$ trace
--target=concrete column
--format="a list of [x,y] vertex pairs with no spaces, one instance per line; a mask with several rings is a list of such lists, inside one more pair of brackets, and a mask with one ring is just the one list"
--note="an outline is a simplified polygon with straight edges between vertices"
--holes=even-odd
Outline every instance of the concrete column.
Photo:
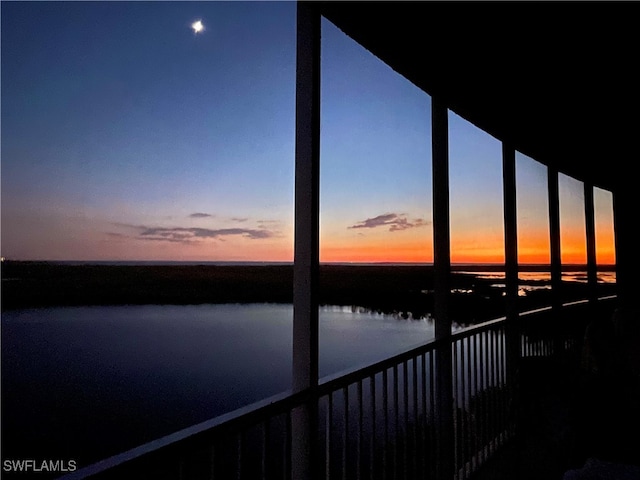
[[434,268],[435,295],[434,300],[435,332],[436,340],[442,341],[436,351],[436,369],[435,373],[436,403],[435,407],[437,436],[437,480],[452,480],[454,471],[453,391],[452,373],[451,319],[449,315],[450,279],[451,264],[450,255],[449,188],[448,160],[448,112],[445,104],[437,99],[432,97],[432,122],[433,202]]
[[639,309],[638,292],[640,292],[640,276],[638,272],[640,268],[640,255],[638,255],[638,237],[637,233],[638,215],[638,190],[630,180],[629,183],[617,185],[613,192],[614,223],[616,256],[616,279],[618,295],[618,303],[621,308]]
[[560,224],[559,194],[558,177],[558,170],[548,166],[548,197],[549,219],[550,247],[550,262],[551,276],[552,298],[552,305],[557,314],[561,306],[562,300],[562,276],[561,253]]
[[520,336],[518,298],[518,257],[516,176],[515,148],[503,142],[502,146],[503,162],[503,191],[505,258],[506,310],[506,343],[507,365],[507,382],[512,400],[511,407],[514,413],[513,418],[515,418],[519,403]]
[[584,184],[585,219],[587,264],[588,295],[589,301],[593,304],[597,299],[597,267],[596,250],[595,227],[595,219],[594,196],[593,185],[586,182]]
[[504,221],[505,259],[506,305],[506,315],[508,320],[513,320],[517,319],[518,313],[518,308],[517,304],[518,296],[518,275],[517,224],[516,181],[515,150],[509,145],[503,143],[502,147],[503,161],[503,187]]
[[[561,322],[562,318],[561,312],[564,294],[563,292],[562,275],[560,225],[559,190],[557,169],[548,167],[548,194],[550,245],[551,293],[552,319],[555,325],[560,326],[558,322]],[[554,356],[558,357],[562,353],[564,346],[560,328],[556,328],[556,333],[554,337],[553,348]]]
[[[318,382],[318,283],[319,261],[319,158],[320,124],[320,15],[312,3],[298,2],[297,7],[296,105],[295,187],[294,289],[293,296],[293,365],[292,388],[294,392],[316,389]],[[313,478],[317,415],[317,403],[313,397],[310,404],[292,411],[292,479],[297,480],[307,480]]]

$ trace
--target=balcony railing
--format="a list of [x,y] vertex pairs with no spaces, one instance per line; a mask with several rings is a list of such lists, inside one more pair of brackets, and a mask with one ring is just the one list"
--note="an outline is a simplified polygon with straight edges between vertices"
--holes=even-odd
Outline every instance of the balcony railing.
[[[368,366],[323,379],[315,391],[308,390],[294,394],[287,392],[188,428],[86,467],[63,477],[67,480],[78,478],[231,479],[291,479],[293,462],[298,461],[293,445],[306,439],[294,438],[292,427],[296,411],[311,404],[315,419],[311,437],[312,466],[320,479],[398,479],[435,478],[437,437],[435,377],[436,350],[446,345],[443,341],[433,341]],[[454,450],[455,478],[461,480],[468,478],[515,434],[514,382],[511,377],[508,350],[508,324],[505,317],[488,322],[460,330],[451,335],[454,411]],[[552,308],[543,308],[520,314],[518,321],[519,359],[578,353],[591,307],[586,300],[564,305],[559,316]],[[598,302],[603,304],[616,297],[605,297]]]

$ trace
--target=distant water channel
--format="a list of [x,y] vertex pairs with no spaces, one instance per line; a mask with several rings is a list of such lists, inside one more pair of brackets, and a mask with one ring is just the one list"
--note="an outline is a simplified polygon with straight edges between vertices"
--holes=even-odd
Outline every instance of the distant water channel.
[[[3,458],[72,459],[83,465],[288,389],[291,382],[292,306],[277,304],[230,305],[70,307],[10,311],[2,314],[2,412]],[[417,320],[369,312],[363,309],[339,307],[322,307],[320,313],[320,375],[324,376],[379,360],[433,339],[433,324],[426,319]]]

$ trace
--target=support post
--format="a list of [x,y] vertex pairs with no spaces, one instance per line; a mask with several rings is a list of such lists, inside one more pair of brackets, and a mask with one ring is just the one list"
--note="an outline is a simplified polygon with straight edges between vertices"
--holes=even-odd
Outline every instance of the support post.
[[559,194],[558,177],[558,172],[555,168],[548,167],[548,197],[549,219],[550,249],[550,266],[552,294],[552,306],[556,311],[561,307],[562,301],[562,276],[561,253],[560,224]]
[[632,183],[619,183],[613,191],[614,226],[615,236],[616,268],[616,279],[618,298],[618,307],[638,310],[638,291],[640,291],[640,278],[637,273],[640,266],[640,257],[637,252],[637,201],[638,195],[637,190]]
[[551,298],[553,329],[556,333],[554,338],[553,349],[553,353],[556,357],[560,355],[563,349],[562,334],[563,330],[558,323],[561,318],[561,310],[564,296],[562,280],[560,216],[558,175],[558,170],[548,166],[548,196],[549,218],[550,248]]
[[596,250],[595,227],[595,219],[594,196],[593,185],[589,183],[585,182],[584,187],[585,226],[587,263],[588,298],[593,307],[597,302],[597,267]]
[[[293,328],[292,391],[297,392],[307,390],[316,391],[318,383],[318,287],[319,265],[319,162],[320,98],[320,15],[313,3],[297,2],[296,99],[295,189]],[[315,445],[317,426],[317,398],[311,394],[309,403],[292,411],[291,468],[291,479],[296,480],[310,480],[314,475]]]
[[438,345],[436,352],[436,368],[435,377],[436,403],[435,407],[437,436],[437,454],[436,479],[441,480],[452,480],[454,472],[453,381],[452,363],[451,320],[449,315],[450,277],[451,264],[450,257],[449,185],[448,160],[448,112],[445,104],[436,98],[432,98],[432,124],[433,202],[434,274],[435,294],[434,299],[435,335]]
[[[512,401],[510,417],[516,422],[519,405],[519,386],[520,346],[519,312],[518,303],[518,260],[517,237],[517,210],[515,149],[510,145],[503,142],[502,146],[503,164],[503,184],[505,261],[506,319],[507,383]],[[513,426],[517,428],[517,422]]]
[[503,191],[504,215],[505,265],[506,299],[506,315],[509,322],[517,320],[518,314],[518,260],[517,237],[517,215],[516,192],[516,179],[515,150],[509,145],[504,142],[502,146],[503,164]]

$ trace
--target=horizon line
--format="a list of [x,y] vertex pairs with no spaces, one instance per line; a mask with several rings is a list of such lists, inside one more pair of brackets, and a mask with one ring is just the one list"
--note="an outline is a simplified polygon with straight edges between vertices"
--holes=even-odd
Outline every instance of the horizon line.
[[[116,263],[139,264],[159,263],[176,264],[196,264],[201,263],[212,264],[216,263],[221,264],[263,264],[294,265],[294,261],[290,260],[285,261],[275,260],[165,260],[161,259],[153,260],[120,260],[116,259],[104,260],[75,260],[69,259],[63,260],[41,259],[12,259],[5,257],[1,257],[2,262],[58,263],[72,263],[93,264]],[[374,261],[370,262],[362,261],[321,261],[318,265],[400,265],[433,266],[434,262],[396,261]],[[505,262],[450,262],[451,267],[471,266],[504,267]],[[547,263],[518,263],[518,266],[537,267],[552,267]],[[588,267],[586,263],[566,263],[560,265],[563,267]],[[610,264],[601,264],[595,265],[599,268],[603,267],[614,268],[616,264],[612,263]]]

